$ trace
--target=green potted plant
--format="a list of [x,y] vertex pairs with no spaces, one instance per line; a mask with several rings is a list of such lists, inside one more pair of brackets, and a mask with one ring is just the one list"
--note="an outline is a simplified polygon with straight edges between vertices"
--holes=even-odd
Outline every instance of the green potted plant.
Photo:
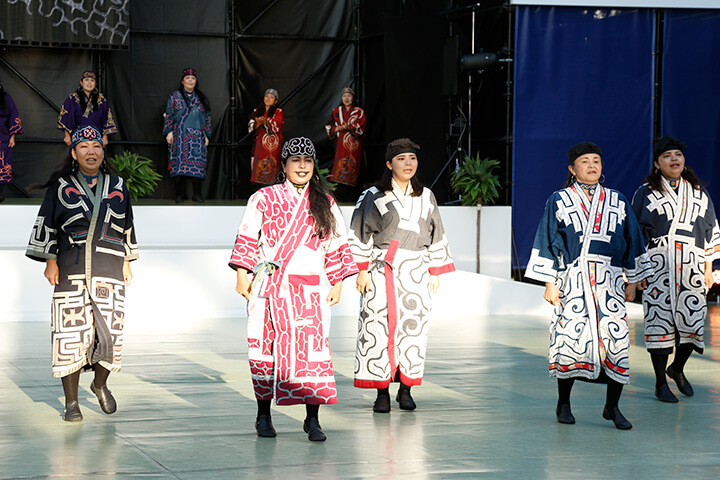
[[481,273],[481,230],[481,210],[484,205],[492,204],[499,196],[500,181],[498,177],[494,172],[500,165],[497,160],[486,158],[481,159],[479,153],[474,157],[465,156],[464,161],[458,169],[451,175],[451,188],[460,195],[461,203],[468,206],[476,206],[477,210],[476,225],[476,272]]
[[162,177],[154,169],[152,165],[152,160],[127,151],[126,151],[109,159],[109,164],[117,173],[120,177],[124,178],[133,200],[152,194],[155,190]]

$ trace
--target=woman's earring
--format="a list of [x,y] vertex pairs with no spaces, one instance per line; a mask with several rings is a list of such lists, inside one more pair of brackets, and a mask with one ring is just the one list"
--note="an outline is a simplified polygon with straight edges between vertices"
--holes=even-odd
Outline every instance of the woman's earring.
[[73,171],[77,170],[78,167],[78,163],[76,159],[73,159],[72,162],[71,167]]
[[601,174],[601,180],[598,182],[602,184],[605,182],[605,175],[603,174]]
[[280,183],[284,183],[286,179],[286,175],[284,171],[281,170],[278,174],[278,178]]

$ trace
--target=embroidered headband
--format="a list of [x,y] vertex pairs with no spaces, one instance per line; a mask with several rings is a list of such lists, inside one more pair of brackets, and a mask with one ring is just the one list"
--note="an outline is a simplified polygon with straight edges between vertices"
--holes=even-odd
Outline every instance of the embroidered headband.
[[185,78],[183,77],[189,76],[193,76],[197,78],[197,72],[195,69],[191,68],[187,68],[182,71],[181,80]]
[[81,81],[86,78],[91,78],[95,80],[97,80],[97,78],[96,74],[92,71],[84,71],[82,74]]
[[569,163],[573,164],[575,160],[579,157],[584,155],[593,153],[598,155],[602,158],[602,152],[601,148],[597,145],[591,142],[581,142],[575,145],[569,149],[568,153]]
[[282,161],[285,162],[290,157],[304,155],[315,159],[316,154],[314,145],[311,140],[305,137],[295,137],[285,142],[281,153]]
[[687,148],[687,144],[670,136],[666,136],[656,141],[654,148],[654,160],[658,159],[660,155],[669,150],[680,150],[682,153]]
[[412,153],[416,154],[420,150],[419,146],[408,138],[401,138],[393,141],[388,144],[386,150],[385,157],[386,161],[390,161],[396,156],[403,153]]
[[71,148],[73,148],[78,144],[82,142],[89,141],[94,141],[98,142],[103,146],[103,142],[101,132],[95,127],[91,125],[79,127],[73,131],[71,138]]
[[276,101],[279,100],[279,96],[278,91],[272,88],[268,88],[265,92],[265,95],[270,94],[274,95],[276,99]]
[[348,93],[354,96],[355,98],[355,91],[350,87],[344,87],[342,90],[342,94]]

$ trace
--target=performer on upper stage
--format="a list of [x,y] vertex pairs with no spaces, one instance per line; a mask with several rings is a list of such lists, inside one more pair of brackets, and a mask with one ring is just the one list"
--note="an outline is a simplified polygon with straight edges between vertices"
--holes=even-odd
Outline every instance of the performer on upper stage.
[[362,193],[353,213],[349,234],[352,253],[360,271],[357,280],[357,288],[362,295],[356,356],[354,386],[362,388],[377,388],[377,397],[372,410],[384,414],[390,411],[389,383],[401,382],[396,398],[401,409],[414,410],[416,405],[410,393],[410,387],[422,383],[430,322],[431,296],[440,288],[438,275],[455,270],[436,201],[432,192],[418,183],[417,172],[419,146],[406,137],[389,143],[385,155],[387,168],[378,184]]
[[266,185],[273,184],[280,169],[280,156],[283,136],[282,131],[284,123],[284,115],[282,109],[277,106],[279,98],[277,90],[270,88],[265,92],[262,104],[255,108],[251,114],[248,128],[248,132],[255,132],[255,138],[251,163],[251,182]]
[[108,144],[108,135],[118,133],[107,99],[97,90],[97,75],[91,71],[84,71],[81,78],[80,84],[76,91],[69,95],[63,105],[59,116],[57,128],[64,131],[64,141],[67,145],[71,145],[71,133],[76,129],[83,126],[91,125],[101,132],[104,146]]
[[22,123],[19,117],[18,110],[13,99],[4,89],[0,81],[0,203],[4,200],[3,194],[4,186],[12,181],[12,149],[15,145],[15,136],[23,133]]
[[181,203],[184,199],[184,193],[187,181],[191,182],[193,191],[192,200],[200,203],[204,202],[201,192],[201,182],[206,178],[207,156],[207,148],[212,131],[211,111],[209,101],[205,95],[200,89],[196,69],[188,68],[181,73],[181,83],[177,90],[171,93],[168,100],[164,117],[163,133],[169,146],[169,171],[175,182],[175,203]]
[[110,414],[116,411],[116,402],[106,384],[110,372],[119,372],[121,367],[125,296],[125,286],[129,285],[132,278],[129,262],[138,258],[130,195],[123,179],[109,173],[105,162],[101,132],[89,125],[75,130],[71,138],[71,153],[43,187],[48,188],[35,223],[26,253],[32,259],[46,263],[45,276],[54,288],[52,307],[52,376],[61,378],[65,396],[64,421],[79,421],[83,419],[78,402],[78,384],[81,369],[93,369],[95,373],[90,389],[97,397],[103,412]]
[[[287,141],[282,150],[282,180],[272,186],[263,188],[251,196],[242,219],[229,265],[237,271],[236,291],[248,299],[248,337],[250,366],[258,408],[256,431],[260,437],[273,437],[277,434],[272,424],[270,408],[272,399],[279,405],[306,404],[306,416],[303,427],[310,441],[322,441],[326,439],[318,420],[319,405],[337,403],[337,395],[328,340],[330,324],[330,307],[339,301],[343,279],[357,273],[344,232],[344,225],[339,209],[314,171],[315,149],[310,139],[299,137]],[[253,273],[252,282],[248,276],[249,272]],[[326,288],[328,280],[332,288]]]
[[[605,419],[612,420],[618,429],[630,429],[633,425],[619,412],[618,404],[624,384],[629,383],[629,350],[630,344],[625,302],[634,299],[635,284],[652,274],[652,268],[643,244],[641,231],[628,202],[620,192],[604,187],[599,183],[603,166],[600,147],[590,142],[582,142],[569,149],[569,173],[565,188],[553,193],[548,200],[536,234],[531,257],[527,266],[526,277],[545,282],[545,299],[555,307],[555,314],[550,326],[549,368],[551,376],[557,377],[559,397],[556,412],[558,423],[575,424],[570,405],[570,394],[575,379],[607,383],[607,396],[602,415]],[[625,286],[623,274],[627,276],[630,285]]]
[[364,112],[355,102],[355,91],[348,86],[342,89],[341,104],[333,110],[330,119],[325,127],[328,137],[335,140],[335,151],[332,169],[329,180],[335,182],[353,186],[357,185],[362,156],[362,148],[364,139],[366,119]]
[[[707,311],[706,296],[713,283],[711,262],[720,257],[720,231],[713,203],[692,169],[687,166],[684,152],[686,144],[671,137],[664,137],[655,144],[653,167],[644,184],[634,194],[632,206],[642,229],[643,237],[655,271],[643,296],[646,347],[650,353],[656,377],[655,395],[660,401],[674,403],[679,401],[667,385],[666,373],[675,381],[680,392],[691,397],[694,392],[684,373],[684,367],[693,350],[703,354],[704,323]],[[673,363],[667,366],[668,356],[676,349]]]

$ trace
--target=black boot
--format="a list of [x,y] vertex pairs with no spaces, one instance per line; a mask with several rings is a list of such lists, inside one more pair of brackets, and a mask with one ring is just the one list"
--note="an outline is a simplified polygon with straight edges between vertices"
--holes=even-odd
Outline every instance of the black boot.
[[61,378],[61,380],[65,396],[65,407],[63,419],[71,422],[82,421],[83,417],[79,407],[78,398],[78,390],[80,371],[78,371]]
[[568,402],[563,404],[558,404],[556,408],[556,415],[558,423],[567,424],[575,424],[575,419],[571,411],[570,405]]
[[308,440],[315,442],[322,442],[326,440],[326,436],[323,431],[319,423],[318,417],[319,405],[312,405],[306,404],[306,418],[303,424],[303,431],[308,434]]
[[257,399],[258,411],[255,426],[257,435],[261,437],[271,438],[276,437],[276,432],[272,423],[271,414],[271,400],[265,400]]
[[193,177],[191,180],[193,192],[192,200],[198,203],[202,203],[205,201],[201,193],[201,183],[202,179]]
[[686,343],[678,346],[676,350],[674,361],[666,370],[667,375],[675,381],[678,388],[685,396],[694,396],[694,391],[684,374],[684,367],[694,348],[692,344]]
[[410,393],[410,388],[412,387],[406,385],[401,382],[396,398],[396,400],[399,404],[400,408],[403,410],[411,411],[416,409],[416,405]]
[[389,390],[387,387],[383,389],[377,389],[377,397],[373,407],[373,411],[377,413],[389,413],[391,409],[391,406]]
[[110,371],[98,364],[94,365],[95,375],[93,382],[90,385],[90,390],[95,394],[98,399],[99,404],[102,410],[107,414],[115,413],[117,409],[117,404],[106,384]]

